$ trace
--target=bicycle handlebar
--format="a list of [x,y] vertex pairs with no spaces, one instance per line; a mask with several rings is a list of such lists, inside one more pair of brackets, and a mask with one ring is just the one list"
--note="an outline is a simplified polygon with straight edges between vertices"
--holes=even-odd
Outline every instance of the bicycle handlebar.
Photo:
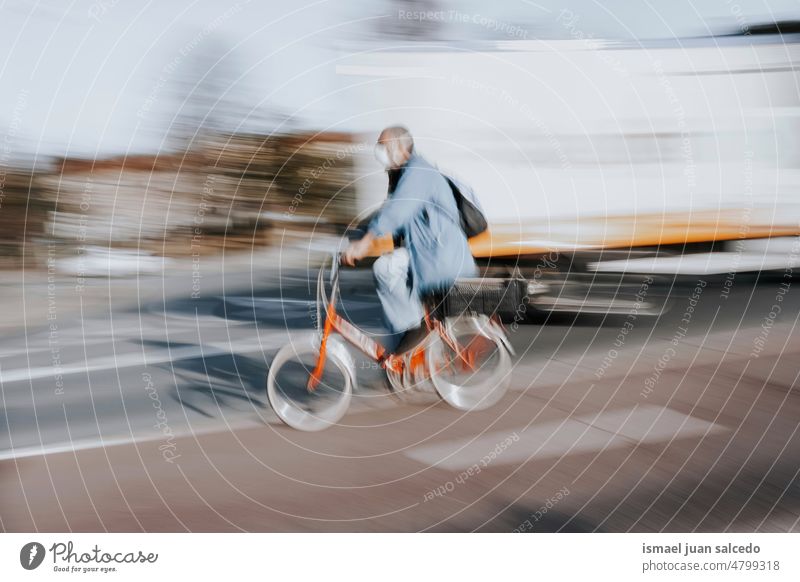
[[336,277],[338,277],[338,273],[342,262],[343,253],[339,251],[332,252],[331,269],[331,282]]

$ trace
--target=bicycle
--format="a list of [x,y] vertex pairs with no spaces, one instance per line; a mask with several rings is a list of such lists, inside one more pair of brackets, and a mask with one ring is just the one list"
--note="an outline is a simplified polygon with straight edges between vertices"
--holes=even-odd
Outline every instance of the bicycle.
[[[316,331],[299,342],[292,342],[280,349],[270,367],[267,380],[267,393],[270,404],[281,421],[296,429],[304,431],[319,431],[337,423],[347,411],[356,385],[356,368],[353,358],[339,336],[357,348],[386,371],[392,391],[402,402],[411,403],[434,396],[443,400],[455,408],[466,411],[486,409],[498,402],[506,392],[510,378],[510,357],[514,353],[499,321],[482,314],[466,314],[455,317],[440,317],[425,303],[425,323],[428,334],[414,349],[402,354],[391,354],[383,346],[340,315],[336,308],[339,291],[339,253],[334,253],[331,263],[330,296],[325,295],[324,263],[317,277],[316,314]],[[466,378],[457,377],[460,372],[466,374]]]

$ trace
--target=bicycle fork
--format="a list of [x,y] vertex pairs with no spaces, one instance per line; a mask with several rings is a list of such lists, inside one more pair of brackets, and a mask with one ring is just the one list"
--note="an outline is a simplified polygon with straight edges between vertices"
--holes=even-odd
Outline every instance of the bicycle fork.
[[333,328],[333,323],[336,316],[335,306],[329,304],[326,311],[326,317],[321,338],[319,356],[315,369],[311,373],[307,385],[308,392],[314,392],[321,381],[326,359],[326,351],[328,338]]

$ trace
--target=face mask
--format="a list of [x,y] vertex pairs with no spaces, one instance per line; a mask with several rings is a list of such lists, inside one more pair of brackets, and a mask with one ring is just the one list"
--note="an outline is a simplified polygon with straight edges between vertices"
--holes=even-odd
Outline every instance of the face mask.
[[392,166],[392,162],[385,146],[378,143],[375,148],[375,156],[379,163],[386,169],[390,169]]

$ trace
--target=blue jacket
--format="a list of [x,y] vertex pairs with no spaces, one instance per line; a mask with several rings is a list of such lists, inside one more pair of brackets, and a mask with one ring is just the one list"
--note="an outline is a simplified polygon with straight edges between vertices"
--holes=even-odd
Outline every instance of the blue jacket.
[[375,237],[402,234],[411,257],[411,266],[414,285],[420,293],[449,288],[457,278],[477,276],[477,268],[461,225],[455,200],[449,185],[439,171],[420,156],[413,154],[404,166],[401,176],[393,192],[370,223],[369,230]]

